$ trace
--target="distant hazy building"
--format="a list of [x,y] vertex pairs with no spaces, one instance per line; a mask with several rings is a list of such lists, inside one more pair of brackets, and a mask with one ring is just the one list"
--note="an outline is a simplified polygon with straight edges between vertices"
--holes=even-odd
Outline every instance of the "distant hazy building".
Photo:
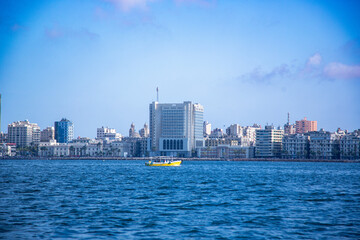
[[308,121],[306,117],[303,118],[305,119],[298,121],[297,120],[295,125],[296,129],[296,133],[305,133],[313,131],[317,131],[317,121]]
[[145,138],[149,137],[149,128],[147,124],[145,123],[143,128],[141,129],[139,133],[141,134],[139,135],[143,138]]
[[211,124],[206,121],[204,121],[203,126],[203,133],[204,137],[208,136],[210,135],[212,130],[211,128]]
[[74,126],[72,122],[64,118],[60,120],[62,121],[55,121],[55,138],[58,143],[67,143],[73,140],[74,136]]
[[129,131],[129,137],[132,138],[139,138],[140,136],[140,134],[136,132],[135,126],[134,123],[132,123],[130,128]]
[[8,134],[6,133],[0,132],[0,143],[6,143],[7,141]]
[[275,130],[273,126],[265,126],[265,129],[260,129],[256,130],[256,146],[255,155],[256,157],[265,158],[281,157],[282,144],[282,140],[284,131],[280,129],[276,129]]
[[48,142],[55,139],[55,132],[54,127],[47,127],[47,128],[42,130],[40,134],[40,141],[43,142]]
[[31,123],[27,120],[23,121],[20,121],[14,122],[8,125],[8,143],[14,143],[17,145],[15,146],[23,147],[28,146],[32,143],[36,143],[35,144],[40,142],[40,127],[35,123]]
[[225,137],[226,134],[224,133],[222,129],[218,128],[216,128],[213,130],[212,131],[209,137],[212,138],[221,138]]
[[101,128],[97,128],[97,139],[101,139],[116,140],[120,140],[122,136],[121,135],[119,132],[118,134],[114,128],[103,127],[103,125]]
[[202,105],[198,104],[194,104],[189,101],[181,103],[167,103],[161,104],[157,102],[151,103],[149,107],[150,113],[150,143],[149,147],[151,152],[157,152],[162,155],[187,156],[191,156],[193,151],[197,148],[201,148],[204,144],[203,133],[203,115],[204,109]]
[[226,134],[230,137],[243,137],[243,127],[238,124],[234,124],[230,125],[227,129]]

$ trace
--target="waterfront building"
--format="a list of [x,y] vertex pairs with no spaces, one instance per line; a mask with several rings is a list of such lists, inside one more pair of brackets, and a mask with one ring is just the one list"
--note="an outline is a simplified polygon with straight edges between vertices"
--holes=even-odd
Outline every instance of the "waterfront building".
[[140,133],[140,137],[145,138],[149,137],[149,128],[147,124],[145,123],[143,128],[141,129],[139,133]]
[[256,132],[256,147],[255,156],[261,158],[272,158],[276,157],[277,158],[281,157],[282,141],[284,131],[280,129],[274,129],[274,127],[272,126],[265,126],[265,129],[257,129]]
[[260,130],[261,128],[261,126],[257,124],[253,124],[253,126],[247,126],[243,128],[243,137],[242,141],[244,144],[247,143],[249,147],[250,146],[255,146],[256,144],[256,130]]
[[132,123],[130,128],[129,131],[129,137],[132,138],[138,138],[140,137],[139,133],[136,132],[134,123]]
[[73,123],[65,118],[64,118],[60,120],[62,121],[55,121],[55,138],[58,143],[67,143],[73,140],[74,136],[74,127]]
[[54,127],[47,127],[47,128],[42,130],[40,134],[40,141],[43,142],[48,142],[55,139],[55,132]]
[[230,125],[226,130],[226,133],[228,137],[239,137],[239,138],[243,136],[243,127],[242,127],[238,124],[234,124]]
[[219,128],[215,128],[214,131],[213,129],[209,137],[212,138],[222,138],[226,136],[226,135],[223,131],[223,130]]
[[320,129],[320,131],[315,131],[309,132],[306,134],[310,137],[309,144],[309,158],[312,159],[337,159],[340,157],[339,140],[339,136],[335,133],[333,133]]
[[8,134],[6,133],[0,132],[0,143],[6,143],[7,142]]
[[204,109],[202,105],[198,104],[194,104],[189,101],[181,103],[163,103],[163,104],[156,102],[151,103],[149,107],[150,117],[149,125],[150,127],[150,139],[149,150],[155,154],[174,156],[190,157],[197,148],[201,148],[204,144],[203,133],[203,117]]
[[302,133],[302,134],[313,131],[317,131],[317,121],[308,121],[306,117],[303,118],[305,119],[298,121],[296,121],[295,125],[296,129],[296,133]]
[[17,145],[15,146],[23,147],[30,146],[31,142],[32,143],[36,144],[40,142],[40,127],[35,123],[31,123],[27,120],[23,121],[20,121],[14,122],[8,125],[8,143],[14,143]]
[[97,128],[97,139],[101,139],[116,140],[121,140],[122,137],[120,133],[117,133],[115,129],[113,128],[104,127],[102,126],[101,128]]
[[286,134],[283,136],[282,143],[282,157],[286,159],[306,159],[308,158],[309,150],[309,137],[308,135],[300,134]]
[[340,152],[340,158],[343,159],[360,159],[360,129],[351,133],[345,134],[347,135],[342,135],[340,139],[340,144],[339,148]]
[[10,156],[11,157],[16,155],[16,144],[12,143],[1,143],[0,146],[0,157]]
[[204,137],[208,136],[210,135],[212,130],[211,129],[211,124],[206,121],[204,121],[203,126],[203,133]]
[[205,141],[205,147],[212,147],[222,145],[237,146],[239,145],[239,141],[237,139],[225,138],[206,138]]
[[220,145],[216,146],[206,147],[200,149],[198,157],[203,158],[217,158],[230,159],[234,159],[238,158],[240,159],[253,158],[254,156],[254,147],[246,147],[226,145]]

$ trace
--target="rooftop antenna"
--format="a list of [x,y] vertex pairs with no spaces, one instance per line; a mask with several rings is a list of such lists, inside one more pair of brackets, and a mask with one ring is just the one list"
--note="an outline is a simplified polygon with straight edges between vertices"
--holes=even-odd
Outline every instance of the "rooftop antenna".
[[158,87],[156,88],[157,94],[157,102],[159,102],[159,92]]
[[290,115],[288,111],[288,124],[290,124]]

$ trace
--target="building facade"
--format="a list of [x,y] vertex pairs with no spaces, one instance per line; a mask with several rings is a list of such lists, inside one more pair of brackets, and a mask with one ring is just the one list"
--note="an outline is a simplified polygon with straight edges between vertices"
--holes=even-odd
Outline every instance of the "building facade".
[[60,120],[62,121],[55,121],[55,138],[58,143],[67,143],[73,140],[74,136],[74,126],[72,122],[64,118]]
[[343,159],[360,159],[360,129],[340,137],[340,144],[339,148],[340,152],[340,158]]
[[265,126],[265,129],[260,129],[256,130],[256,145],[255,156],[261,158],[280,158],[281,156],[282,146],[283,130],[279,129],[274,129],[274,127],[272,126]]
[[40,142],[40,127],[35,123],[31,123],[27,120],[23,121],[20,121],[14,122],[8,125],[8,138],[7,142],[10,143],[15,143],[17,147],[24,147],[29,146],[33,143],[36,144]]
[[286,134],[283,136],[282,145],[282,157],[286,159],[307,159],[309,156],[309,137],[308,135],[300,134]]
[[317,121],[308,121],[306,117],[303,118],[305,119],[298,121],[297,120],[295,124],[296,132],[297,133],[303,134],[305,133],[313,131],[317,131]]
[[182,156],[187,157],[192,155],[195,149],[203,147],[204,143],[203,134],[203,117],[204,109],[202,105],[198,104],[194,104],[189,101],[181,103],[173,103],[175,104],[167,103],[161,104],[157,102],[151,103],[149,107],[150,125],[150,138],[149,151],[156,154],[170,156]]
[[339,136],[335,133],[329,132],[322,129],[319,131],[313,131],[308,133],[309,138],[310,136],[309,145],[309,158],[312,159],[339,159],[340,155],[339,142]]
[[40,134],[40,141],[43,142],[48,142],[55,139],[55,132],[54,127],[47,127],[47,128],[42,130]]

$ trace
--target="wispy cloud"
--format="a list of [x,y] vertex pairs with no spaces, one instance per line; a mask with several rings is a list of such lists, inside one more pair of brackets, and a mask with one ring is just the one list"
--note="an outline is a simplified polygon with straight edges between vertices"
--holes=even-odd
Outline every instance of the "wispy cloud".
[[263,71],[261,67],[257,67],[250,72],[246,74],[241,75],[238,79],[247,82],[265,84],[269,84],[277,80],[285,79],[308,80],[337,80],[356,79],[360,80],[360,65],[347,65],[343,63],[338,62],[334,62],[326,64],[323,63],[323,59],[320,53],[316,53],[308,58],[304,66],[299,65],[297,66],[285,64],[279,65],[268,71]]
[[244,81],[258,83],[270,83],[272,80],[283,77],[287,77],[293,74],[293,72],[290,66],[286,64],[281,64],[283,65],[277,66],[269,71],[263,71],[261,67],[257,67],[249,73],[241,75],[239,79]]
[[44,32],[46,38],[50,39],[51,40],[66,38],[77,38],[82,39],[80,38],[94,40],[100,37],[99,36],[98,34],[92,32],[85,28],[82,28],[77,30],[67,29],[59,27],[52,27],[50,28],[46,28]]
[[146,10],[148,7],[148,3],[154,1],[152,0],[105,0],[103,1],[109,2],[115,5],[116,7],[125,12],[127,12],[134,9]]
[[336,62],[332,62],[325,66],[323,72],[324,76],[333,79],[344,79],[342,80],[351,79],[360,79],[360,65],[347,65],[340,63]]
[[178,5],[191,4],[195,4],[200,6],[207,7],[214,5],[214,3],[217,1],[213,0],[174,0],[174,2]]

